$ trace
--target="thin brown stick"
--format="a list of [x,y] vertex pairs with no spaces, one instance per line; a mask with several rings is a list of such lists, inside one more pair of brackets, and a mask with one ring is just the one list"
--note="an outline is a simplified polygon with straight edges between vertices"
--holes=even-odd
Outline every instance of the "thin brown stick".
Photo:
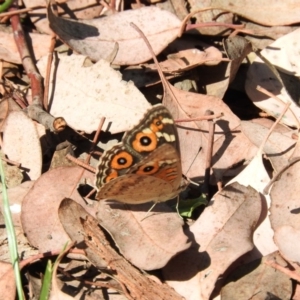
[[91,156],[94,151],[96,145],[98,141],[102,128],[106,118],[104,117],[103,116],[100,120],[96,133],[92,142],[92,146],[90,150],[90,152],[85,160],[85,163],[88,164],[90,160]]
[[[257,86],[256,89],[261,92],[270,97],[276,100],[282,104],[282,105],[286,105],[286,102],[285,102],[281,99],[272,93],[268,91],[262,87],[261,86]],[[295,119],[297,124],[298,124],[298,130],[300,127],[300,122],[299,120],[293,111],[293,110],[290,109],[291,114],[292,114]]]
[[208,120],[212,120],[220,118],[224,116],[223,112],[218,114],[206,115],[200,117],[185,119],[176,119],[175,121],[176,123],[187,122],[199,121]]
[[1,13],[0,14],[0,18],[3,17],[10,17],[14,15],[20,14],[32,11],[33,10],[42,9],[40,8],[45,8],[45,6],[34,6],[36,7],[32,7],[23,9],[19,9],[12,11]]
[[268,261],[267,259],[264,263],[283,273],[287,275],[289,277],[297,281],[298,282],[300,282],[300,275],[296,272],[292,270],[290,270],[282,266],[273,261]]
[[[206,156],[206,161],[205,172],[203,188],[203,193],[208,197],[209,189],[210,173],[212,161],[213,146],[214,140],[215,123],[214,122],[211,118],[209,121],[208,119],[208,146]],[[205,115],[213,115],[213,112],[209,110],[208,109],[205,113]]]
[[299,161],[300,161],[300,157],[292,159],[286,166],[285,166],[280,170],[274,176],[269,182],[263,190],[263,194],[266,195],[269,193],[269,190],[273,183],[277,181],[284,172],[291,167],[291,166]]
[[66,158],[78,165],[85,169],[90,171],[94,173],[96,172],[95,168],[93,168],[93,167],[78,159],[69,154],[68,155],[67,153]]
[[[35,120],[42,124],[47,128],[48,128],[52,131],[56,131],[54,126],[55,118],[48,113],[43,109],[43,91],[42,78],[37,69],[30,54],[29,48],[26,41],[24,32],[21,24],[19,14],[13,15],[10,19],[15,41],[20,55],[23,66],[30,80],[32,92],[32,103],[27,107],[26,111],[28,115],[31,119]],[[17,11],[15,4],[8,9],[11,11]],[[59,125],[58,129],[63,129],[63,127]]]
[[[220,27],[220,26],[229,28],[230,29],[237,29],[241,30],[244,29],[245,26],[242,24],[233,24],[217,22],[204,22],[206,23],[194,24],[187,24],[185,28],[185,31],[188,31],[193,29],[211,27]],[[253,33],[253,31],[247,30],[247,32],[249,32]]]
[[47,66],[45,78],[45,89],[43,101],[43,105],[46,111],[48,111],[48,103],[49,87],[52,61],[53,61],[53,54],[56,41],[56,34],[53,33],[51,37],[51,44],[50,42],[48,57]]
[[172,99],[173,100],[174,100],[179,108],[184,111],[182,108],[181,104],[178,102],[176,97],[169,83],[166,79],[164,75],[161,67],[156,57],[151,45],[148,40],[144,33],[133,23],[130,23],[130,24],[139,34],[144,41],[148,48],[151,54],[156,66],[163,85],[164,93],[164,99],[166,96],[166,94],[169,94]]
[[10,160],[5,158],[1,158],[2,160],[12,165],[19,167],[21,166],[21,163]]

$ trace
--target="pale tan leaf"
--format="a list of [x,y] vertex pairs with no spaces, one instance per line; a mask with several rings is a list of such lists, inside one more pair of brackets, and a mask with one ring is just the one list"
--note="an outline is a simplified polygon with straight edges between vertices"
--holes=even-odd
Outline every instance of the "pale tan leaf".
[[[299,257],[290,253],[300,253],[300,244],[295,242],[295,238],[299,236],[300,227],[299,218],[299,203],[300,185],[298,184],[300,179],[300,162],[298,161],[289,166],[281,175],[280,179],[274,182],[270,194],[272,201],[270,212],[271,213],[270,218],[272,227],[275,233],[275,242],[279,248],[280,253],[287,258],[293,257],[298,264],[300,262]],[[291,245],[292,249],[288,249]]]
[[188,248],[190,245],[187,241],[187,237],[183,232],[183,222],[176,212],[174,212],[164,203],[158,203],[149,214],[147,218],[143,219],[146,215],[153,203],[148,203],[140,205],[125,205],[121,203],[109,201],[100,201],[97,216],[101,225],[110,233],[124,257],[130,261],[134,265],[141,269],[152,270],[162,268],[174,256],[178,253]]
[[131,22],[140,28],[147,37],[156,55],[160,53],[165,47],[177,37],[178,32],[181,22],[176,16],[169,12],[153,6],[145,7],[139,9],[124,11],[107,17],[90,20],[86,20],[81,22],[55,17],[49,5],[48,12],[48,16],[51,28],[59,37],[73,49],[81,54],[89,56],[92,60],[96,61],[109,58],[116,52],[113,63],[119,65],[130,65],[141,63],[151,59],[151,55],[146,45],[134,28],[130,26]]
[[42,156],[40,143],[38,135],[34,124],[32,120],[26,116],[23,112],[19,111],[15,111],[10,113],[8,117],[4,126],[3,150],[10,160],[21,163],[21,167],[24,168],[31,180],[35,180],[40,176],[42,167]]
[[286,226],[282,226],[278,228],[277,229],[274,236],[274,240],[281,252],[285,259],[290,260],[288,261],[299,263],[300,259],[300,256],[299,247],[295,246],[295,241],[299,241],[300,239],[300,230],[298,226],[297,228],[287,225]]
[[[111,68],[108,62],[101,60],[97,63],[89,67],[85,67],[85,62],[89,60],[84,56],[73,55],[68,57],[64,56],[60,57],[58,67],[54,67],[57,62],[53,62],[52,71],[55,72],[55,80],[53,72],[51,78],[50,91],[54,88],[53,97],[50,113],[56,117],[63,116],[69,125],[73,128],[90,133],[98,128],[101,117],[107,117],[102,130],[108,130],[113,133],[125,131],[130,128],[138,122],[143,114],[150,106],[143,95],[132,83],[123,81],[119,72]],[[45,56],[38,64],[41,74],[45,76],[47,59]]]
[[26,195],[23,201],[22,205],[21,220],[24,231],[30,244],[38,248],[40,253],[55,249],[61,249],[69,239],[62,226],[59,220],[58,213],[58,208],[62,200],[66,197],[70,197],[75,201],[83,206],[87,206],[77,191],[77,186],[81,176],[90,176],[90,173],[85,171],[78,167],[60,167],[44,173],[34,184],[30,191]]

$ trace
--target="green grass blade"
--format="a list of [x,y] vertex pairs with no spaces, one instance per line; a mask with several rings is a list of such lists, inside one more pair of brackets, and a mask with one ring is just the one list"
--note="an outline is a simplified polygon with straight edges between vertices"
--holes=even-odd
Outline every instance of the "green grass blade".
[[17,242],[16,238],[10,210],[9,203],[6,186],[5,183],[5,177],[2,159],[0,157],[0,172],[2,185],[3,211],[6,229],[7,234],[8,238],[9,251],[14,271],[18,296],[19,300],[23,300],[24,299],[24,295],[23,293],[21,277],[19,265],[19,259],[17,247]]
[[45,273],[44,275],[43,282],[40,295],[39,300],[47,300],[48,298],[51,286],[52,277],[53,267],[51,260],[48,260]]

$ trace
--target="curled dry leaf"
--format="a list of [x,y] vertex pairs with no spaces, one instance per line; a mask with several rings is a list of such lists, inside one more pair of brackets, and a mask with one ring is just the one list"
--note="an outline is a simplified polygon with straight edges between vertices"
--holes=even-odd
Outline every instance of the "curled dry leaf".
[[90,249],[86,246],[84,241],[86,236],[82,224],[82,220],[86,220],[87,216],[90,216],[83,206],[80,205],[71,199],[65,198],[60,204],[58,213],[60,221],[66,232],[72,241],[76,242],[76,248],[83,248],[86,253],[89,260],[93,262],[96,267],[101,268],[107,268],[107,263],[102,257],[98,256]]
[[177,37],[178,32],[181,22],[176,16],[169,12],[153,6],[140,8],[140,9],[124,11],[107,17],[90,20],[86,20],[81,22],[61,18],[54,15],[50,4],[48,7],[48,17],[51,29],[67,44],[74,50],[82,54],[90,57],[93,61],[97,61],[101,59],[106,59],[112,56],[114,57],[113,63],[119,65],[132,65],[141,63],[151,59],[151,55],[147,47],[136,31],[130,25],[131,22],[140,28],[147,37],[156,55],[160,53],[165,47]]
[[[73,55],[69,57],[63,56],[59,58],[59,62],[57,68],[55,66],[56,62],[53,62],[52,68],[51,83],[49,89],[54,91],[52,95],[53,101],[50,112],[54,117],[63,116],[69,125],[73,128],[90,133],[98,128],[101,117],[107,117],[102,130],[108,130],[113,133],[125,131],[138,122],[143,114],[150,106],[141,92],[135,87],[133,83],[122,81],[121,74],[110,67],[108,62],[101,60],[97,63],[89,67],[85,67],[86,61],[90,61],[84,56],[78,55]],[[45,76],[46,70],[47,58],[45,57],[37,64],[42,75]]]
[[182,230],[183,222],[176,212],[174,212],[164,203],[158,203],[145,219],[147,212],[153,204],[149,203],[138,205],[127,205],[120,203],[108,201],[99,201],[97,217],[101,225],[110,233],[124,257],[137,267],[146,270],[152,270],[162,268],[174,256],[178,253],[188,248],[190,245],[187,241],[187,237]]
[[239,267],[232,272],[226,280],[226,285],[222,288],[221,293],[222,300],[230,300],[249,299],[264,300],[269,298],[276,299],[290,299],[293,291],[293,285],[290,277],[283,273],[266,264],[265,261],[270,260],[277,260],[281,261],[283,260],[279,253],[275,252],[263,258]]
[[31,189],[26,195],[22,205],[21,220],[24,232],[26,235],[30,244],[39,249],[40,253],[46,252],[53,249],[60,249],[69,239],[62,226],[59,220],[58,213],[58,208],[62,200],[66,197],[70,197],[75,201],[84,206],[87,206],[77,191],[77,186],[79,181],[82,176],[89,177],[90,173],[78,167],[61,167],[49,171],[45,173],[36,181]]
[[3,129],[4,133],[3,142],[3,150],[10,160],[21,163],[21,166],[29,176],[31,180],[35,180],[41,175],[42,163],[41,145],[40,144],[39,137],[34,124],[32,120],[26,116],[23,112],[19,111],[14,111],[9,114]]
[[190,238],[194,240],[191,248],[180,254],[170,261],[167,266],[163,269],[165,277],[170,285],[180,294],[188,300],[209,299],[212,292],[219,278],[234,261],[253,248],[252,235],[260,215],[261,209],[261,200],[259,195],[253,188],[241,186],[237,183],[233,183],[214,196],[212,205],[208,206],[197,221],[190,228]]
[[[160,66],[163,72],[170,73],[178,73],[189,70],[196,67],[200,65],[217,65],[222,59],[222,53],[216,48],[211,46],[203,51],[201,51],[197,48],[181,50],[179,52],[168,55],[168,59],[164,61],[160,62]],[[149,64],[145,66],[151,69],[156,69],[155,64]]]
[[295,262],[300,263],[300,244],[294,242],[299,238],[300,234],[299,211],[299,203],[300,185],[298,184],[300,179],[300,162],[298,161],[289,166],[286,171],[284,171],[280,178],[274,183],[270,194],[272,201],[270,212],[271,212],[270,219],[272,227],[275,233],[274,238],[276,245],[277,245],[282,256]]

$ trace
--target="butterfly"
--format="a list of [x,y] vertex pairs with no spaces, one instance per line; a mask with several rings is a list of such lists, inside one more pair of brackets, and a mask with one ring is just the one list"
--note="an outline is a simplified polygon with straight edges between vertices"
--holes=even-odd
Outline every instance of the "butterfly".
[[177,129],[171,114],[164,105],[158,104],[149,109],[139,123],[130,130],[124,134],[121,142],[103,153],[99,162],[96,175],[96,187],[98,190],[96,197],[98,200],[105,199],[116,200],[123,203],[134,204],[139,204],[151,201],[155,202],[164,202],[177,196],[182,189],[182,173],[179,143]]

